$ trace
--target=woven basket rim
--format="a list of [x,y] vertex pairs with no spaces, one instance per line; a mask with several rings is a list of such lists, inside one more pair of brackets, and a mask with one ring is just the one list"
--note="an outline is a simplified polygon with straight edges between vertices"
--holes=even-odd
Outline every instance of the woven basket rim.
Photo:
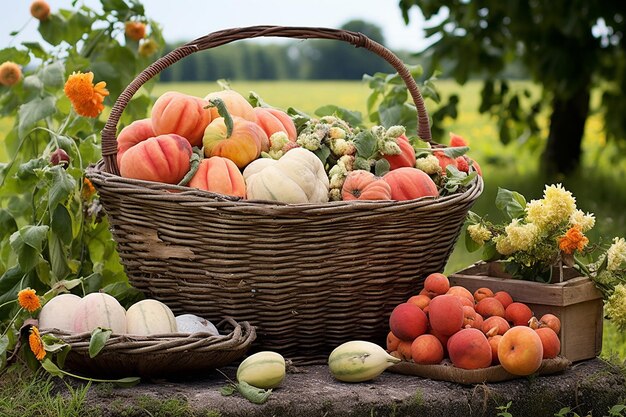
[[331,201],[320,203],[288,203],[276,201],[246,199],[224,195],[191,187],[127,178],[104,171],[104,160],[100,159],[97,164],[89,166],[86,170],[86,176],[97,186],[133,190],[139,190],[155,197],[164,196],[169,201],[203,201],[212,200],[230,206],[245,208],[271,209],[277,212],[307,211],[316,209],[338,211],[343,209],[352,210],[366,210],[386,208],[401,210],[414,207],[435,205],[440,206],[452,206],[463,200],[476,199],[483,191],[484,183],[481,176],[477,175],[463,191],[441,196],[434,197],[428,196],[410,200],[348,200]]
[[[114,333],[110,336],[104,347],[107,353],[126,354],[143,354],[148,353],[155,354],[180,353],[181,349],[186,352],[218,350],[224,351],[229,350],[236,351],[248,348],[256,338],[256,328],[246,321],[239,323],[230,317],[226,317],[215,326],[220,330],[228,326],[232,327],[229,333],[217,335],[207,332],[185,333],[168,333],[145,336]],[[42,335],[49,334],[54,335],[70,345],[72,350],[78,354],[84,354],[88,352],[91,335],[90,332],[73,333],[57,329],[39,329]]]

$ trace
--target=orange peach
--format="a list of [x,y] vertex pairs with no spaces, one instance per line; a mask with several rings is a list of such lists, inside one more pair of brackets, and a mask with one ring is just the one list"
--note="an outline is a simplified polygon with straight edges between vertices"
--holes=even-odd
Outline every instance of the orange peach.
[[545,327],[543,326],[550,328],[558,335],[560,331],[561,327],[561,323],[559,318],[556,316],[552,314],[548,313],[549,314],[545,314],[540,318],[539,323],[540,321],[540,327]]
[[559,354],[561,346],[560,340],[557,334],[550,327],[544,327],[534,330],[539,336],[541,340],[543,348],[543,359],[554,358]]
[[428,328],[428,319],[425,313],[417,305],[408,303],[401,303],[394,308],[389,318],[389,326],[392,333],[402,340],[407,341],[412,341],[417,337],[425,333]]
[[505,317],[505,310],[503,306],[500,301],[493,297],[483,299],[476,304],[476,312],[482,315],[485,319],[492,316],[496,316]]
[[473,293],[474,299],[477,302],[485,298],[491,297],[495,296],[492,290],[488,288],[484,287],[478,289]]
[[412,359],[412,349],[411,351],[412,343],[414,341],[401,340],[398,345],[396,351],[399,355],[400,358],[404,360],[409,361]]
[[509,293],[505,291],[499,291],[494,294],[494,298],[498,299],[502,304],[505,310],[507,306],[513,302],[513,299]]
[[475,327],[474,324],[476,317],[476,313],[473,307],[472,307],[464,305],[462,306],[464,315],[464,319],[462,327],[464,328],[471,327]]
[[477,369],[489,367],[492,361],[492,349],[485,335],[479,330],[471,328],[463,329],[451,336],[448,342],[447,347],[450,359],[455,367],[465,369]]
[[436,331],[444,335],[451,335],[462,329],[464,318],[463,307],[457,296],[449,295],[440,295],[433,298],[429,305],[429,317],[431,328]]
[[494,365],[499,364],[498,351],[498,346],[500,341],[502,337],[502,335],[494,335],[496,336],[489,337],[488,340],[492,350],[492,364]]
[[475,303],[471,301],[467,298],[463,296],[457,296],[463,306],[467,306],[472,308],[473,310],[475,307]]
[[205,108],[208,104],[206,101],[194,96],[172,91],[168,91],[159,97],[156,101],[151,111],[151,118],[154,131],[156,135],[169,134],[176,134],[185,138],[190,142],[192,146],[202,146],[203,135],[206,127],[208,126],[212,119],[211,113]]
[[229,159],[217,156],[206,158],[201,161],[198,169],[189,182],[187,186],[221,194],[245,198],[246,194],[246,186],[243,175],[236,165]]
[[411,348],[412,358],[415,363],[420,364],[438,364],[443,360],[444,354],[443,346],[442,345],[438,338],[430,334],[424,334],[417,337],[412,343]]
[[175,134],[161,135],[145,140],[130,148],[125,152],[120,162],[120,173],[122,177],[173,184],[179,183],[190,169],[190,159],[192,152],[192,147],[186,139]]
[[422,288],[418,294],[419,295],[425,295],[429,297],[430,298],[434,297],[424,288]]
[[392,351],[396,351],[401,340],[394,335],[393,332],[389,331],[386,340],[386,345],[387,351],[391,352]]
[[515,326],[521,326],[528,325],[529,321],[533,315],[532,311],[526,304],[518,302],[512,302],[505,310],[505,318]]
[[420,295],[411,296],[407,301],[407,303],[415,304],[423,310],[428,306],[431,300],[429,296],[422,294],[418,294]]
[[430,329],[428,333],[434,336],[438,339],[442,346],[444,350],[444,357],[447,353],[447,344],[450,337],[451,336],[445,335],[440,334],[442,333],[437,332],[432,329]]
[[543,346],[540,336],[532,328],[525,326],[514,326],[503,335],[498,346],[498,357],[505,370],[512,374],[517,375],[524,376],[532,374],[538,370],[541,365],[543,354]]
[[440,273],[430,273],[425,279],[424,284],[424,288],[433,296],[445,294],[450,288],[450,283],[448,279],[444,274]]
[[451,286],[449,290],[448,290],[446,294],[450,295],[454,295],[467,298],[473,305],[475,301],[473,294],[468,290],[465,288],[461,286]]
[[[503,335],[506,331],[510,329],[509,323],[503,318],[499,316],[491,316],[484,320],[481,328],[484,333],[489,336],[498,335]],[[493,334],[489,334],[494,328]]]
[[478,313],[475,314],[474,322],[472,327],[477,329],[482,330],[482,326],[484,322],[483,316]]

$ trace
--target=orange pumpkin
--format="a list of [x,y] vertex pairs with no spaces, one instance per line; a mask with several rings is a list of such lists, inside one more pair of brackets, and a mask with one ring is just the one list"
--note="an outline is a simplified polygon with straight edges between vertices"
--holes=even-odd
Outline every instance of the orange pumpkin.
[[192,146],[201,146],[204,130],[208,126],[212,119],[210,111],[204,108],[209,104],[200,98],[177,92],[171,91],[163,94],[156,101],[151,112],[151,117],[154,131],[156,135],[169,134],[177,134],[187,139]]
[[410,200],[428,196],[436,197],[439,193],[436,185],[432,179],[424,172],[416,168],[404,167],[390,171],[382,177],[391,187],[391,199],[396,200]]
[[120,166],[122,157],[126,151],[140,142],[156,135],[153,128],[151,119],[148,118],[135,121],[123,128],[117,138],[117,157],[118,167]]
[[391,200],[391,188],[389,184],[381,178],[366,170],[355,170],[348,173],[342,188],[342,200]]
[[223,118],[219,117],[211,122],[205,131],[203,141],[205,157],[219,156],[227,158],[233,161],[239,168],[243,168],[251,162],[259,157],[261,152],[268,140],[267,136],[263,130],[255,123],[239,117],[233,116],[233,129],[229,137],[227,127]]
[[442,151],[434,151],[433,154],[438,160],[442,171],[442,175],[446,176],[446,169],[448,165],[451,165],[458,169],[458,164],[456,160],[448,156]]
[[[239,93],[233,90],[222,90],[220,91],[212,92],[205,96],[204,98],[207,102],[213,99],[219,98],[223,101],[229,114],[233,117],[237,116],[256,123],[256,117],[252,105]],[[210,107],[209,109],[212,119],[220,117],[217,107]]]
[[277,132],[281,131],[286,133],[291,142],[295,142],[297,138],[297,132],[295,124],[289,115],[283,111],[278,109],[262,107],[255,107],[254,112],[257,118],[257,124],[264,130],[268,137]]
[[398,137],[396,141],[400,148],[401,152],[400,154],[392,155],[385,155],[382,157],[389,162],[390,166],[390,170],[392,170],[403,167],[415,167],[416,162],[416,158],[415,151],[413,147],[410,143],[408,139],[404,134]]
[[243,175],[233,161],[229,159],[217,156],[213,156],[202,160],[197,171],[188,183],[188,186],[208,191],[231,196],[235,196],[245,198],[246,194],[246,186]]

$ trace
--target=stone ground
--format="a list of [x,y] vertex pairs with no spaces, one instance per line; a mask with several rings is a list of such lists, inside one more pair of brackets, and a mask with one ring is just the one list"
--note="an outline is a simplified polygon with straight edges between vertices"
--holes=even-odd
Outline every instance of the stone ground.
[[[188,404],[194,416],[221,417],[283,416],[287,417],[380,416],[460,417],[495,416],[502,410],[497,408],[511,403],[508,411],[514,417],[552,417],[564,407],[568,407],[580,416],[606,416],[611,406],[626,402],[626,376],[624,370],[598,358],[574,364],[564,372],[546,376],[522,378],[504,382],[473,385],[468,386],[385,372],[373,381],[355,384],[337,382],[331,376],[326,366],[311,366],[298,368],[288,374],[281,387],[275,389],[268,401],[262,405],[253,404],[239,395],[223,396],[219,389],[227,385],[226,377],[216,371],[201,379],[178,381],[159,380],[142,383],[132,388],[94,388],[89,391],[88,404],[101,409],[106,417],[150,415],[180,415],[145,411],[146,402],[157,403],[175,399],[178,404]],[[233,380],[236,368],[228,367],[220,370]]]

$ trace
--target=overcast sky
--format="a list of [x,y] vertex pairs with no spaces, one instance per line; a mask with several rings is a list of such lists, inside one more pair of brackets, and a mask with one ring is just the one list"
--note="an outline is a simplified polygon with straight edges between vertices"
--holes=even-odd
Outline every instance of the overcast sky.
[[[422,29],[423,21],[415,8],[411,12],[411,21],[408,26],[404,23],[397,0],[317,0],[304,2],[291,0],[149,0],[143,0],[147,15],[162,25],[165,38],[168,42],[188,41],[220,29],[257,25],[314,26],[337,28],[352,19],[360,19],[377,25],[382,29],[386,46],[391,49],[403,49],[416,52],[424,46]],[[3,11],[0,15],[0,47],[7,47],[11,41],[10,32],[25,27],[22,33],[13,41],[13,45],[26,41],[38,41],[37,22],[29,16],[29,8],[32,0],[0,0],[4,3]],[[71,8],[72,0],[48,0],[53,11],[62,8]],[[78,5],[83,4],[96,8],[101,4],[99,0],[79,0]]]

